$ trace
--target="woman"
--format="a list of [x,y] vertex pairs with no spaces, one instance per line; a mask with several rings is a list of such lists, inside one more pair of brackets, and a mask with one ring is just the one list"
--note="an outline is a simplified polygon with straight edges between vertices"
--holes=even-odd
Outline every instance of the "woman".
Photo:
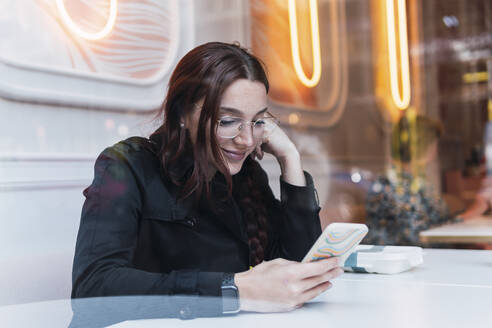
[[[176,307],[177,315],[192,317],[198,315],[217,315],[240,311],[287,311],[295,308],[330,288],[330,280],[342,273],[335,258],[314,263],[299,263],[321,232],[314,186],[310,175],[302,171],[299,153],[284,132],[278,127],[267,134],[276,125],[267,110],[268,81],[261,64],[255,57],[236,45],[213,42],[194,48],[180,60],[170,79],[168,92],[161,111],[163,123],[148,139],[133,137],[106,149],[96,160],[94,181],[84,192],[86,200],[83,208],[73,267],[73,298],[118,295],[190,295],[217,296],[220,302],[208,303],[206,309],[196,307],[194,303]],[[268,185],[267,175],[254,158],[262,159],[264,152],[274,154],[281,167],[281,202],[275,199]]]

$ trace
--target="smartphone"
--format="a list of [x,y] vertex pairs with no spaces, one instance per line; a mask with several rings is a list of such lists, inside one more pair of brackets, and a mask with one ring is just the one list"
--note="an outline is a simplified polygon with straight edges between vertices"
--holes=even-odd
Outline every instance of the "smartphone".
[[354,250],[368,232],[368,228],[365,224],[345,223],[332,223],[327,226],[301,262],[309,262],[332,257],[340,257],[341,259],[340,263],[344,263],[347,258]]

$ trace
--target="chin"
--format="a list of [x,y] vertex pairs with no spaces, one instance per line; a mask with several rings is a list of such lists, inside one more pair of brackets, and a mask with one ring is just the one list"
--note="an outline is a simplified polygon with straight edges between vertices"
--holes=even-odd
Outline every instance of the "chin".
[[244,160],[238,163],[235,163],[227,162],[227,166],[229,170],[229,172],[231,176],[236,174],[239,173],[243,165],[244,161]]

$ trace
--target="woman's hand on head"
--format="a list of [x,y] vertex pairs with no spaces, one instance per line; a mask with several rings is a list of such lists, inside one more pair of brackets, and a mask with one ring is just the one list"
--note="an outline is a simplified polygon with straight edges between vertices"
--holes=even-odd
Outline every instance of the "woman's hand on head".
[[269,124],[274,127],[271,133],[264,137],[262,141],[258,143],[257,147],[252,156],[256,156],[260,161],[263,157],[265,152],[273,154],[280,165],[282,178],[285,182],[298,186],[305,186],[306,184],[305,176],[303,172],[300,155],[295,145],[281,128],[270,121]]
[[296,146],[294,144],[283,130],[278,126],[274,123],[268,121],[269,126],[266,128],[272,130],[272,132],[268,134],[263,139],[259,141],[254,152],[257,158],[261,160],[263,157],[265,152],[271,154],[276,157],[279,162],[282,161],[291,156],[299,156]]
[[339,276],[343,271],[338,265],[338,258],[330,258],[330,259],[307,263],[294,262],[283,259],[276,259],[272,261],[266,261],[247,271],[235,274],[235,282],[238,288],[240,297],[241,310],[245,311],[264,312],[280,312],[289,311],[298,308],[308,301],[316,297],[331,287],[331,280]]

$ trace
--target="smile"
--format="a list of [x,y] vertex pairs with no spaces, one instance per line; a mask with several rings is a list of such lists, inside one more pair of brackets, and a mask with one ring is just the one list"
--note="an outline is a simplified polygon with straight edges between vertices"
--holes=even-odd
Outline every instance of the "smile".
[[245,157],[246,153],[247,152],[239,152],[231,151],[221,148],[221,149],[227,158],[228,159],[232,161],[239,161],[243,159]]

